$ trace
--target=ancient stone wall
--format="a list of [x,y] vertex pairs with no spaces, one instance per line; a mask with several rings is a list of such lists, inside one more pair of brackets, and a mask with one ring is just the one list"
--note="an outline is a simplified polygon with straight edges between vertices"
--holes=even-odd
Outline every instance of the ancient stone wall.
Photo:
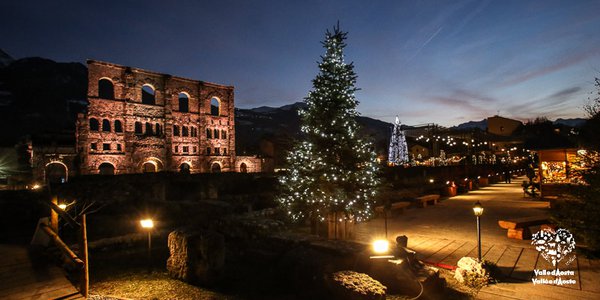
[[[77,127],[77,149],[81,159],[81,174],[122,174],[161,171],[178,171],[194,173],[207,172],[239,171],[241,162],[237,163],[235,150],[234,97],[233,87],[193,80],[109,63],[89,60],[88,65],[88,94],[89,106],[87,112],[79,116]],[[244,160],[247,172],[261,172],[260,159],[248,158]],[[218,107],[211,107],[211,102],[218,103]]]

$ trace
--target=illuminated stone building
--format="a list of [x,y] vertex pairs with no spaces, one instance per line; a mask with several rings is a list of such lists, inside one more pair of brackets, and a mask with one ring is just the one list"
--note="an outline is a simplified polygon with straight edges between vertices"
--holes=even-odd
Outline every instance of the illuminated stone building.
[[86,113],[79,115],[76,128],[77,146],[81,174],[122,174],[165,171],[192,173],[217,172],[258,172],[263,171],[261,158],[235,155],[234,102],[234,87],[200,81],[104,62],[88,60],[88,97],[89,105]]

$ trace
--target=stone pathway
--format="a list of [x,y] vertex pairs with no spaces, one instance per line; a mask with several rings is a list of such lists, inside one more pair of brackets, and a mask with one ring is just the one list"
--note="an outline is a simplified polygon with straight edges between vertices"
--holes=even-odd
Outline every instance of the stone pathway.
[[0,244],[0,286],[0,299],[58,299],[71,300],[84,298],[65,276],[64,271],[59,268],[52,263],[35,261],[28,255],[27,246],[6,245]]
[[[425,208],[410,209],[396,218],[388,219],[388,238],[403,234],[408,237],[408,247],[418,252],[417,257],[425,263],[447,269],[454,269],[459,259],[465,256],[477,257],[477,244],[474,218],[471,208],[474,203],[479,200],[484,208],[482,219],[482,255],[483,259],[496,263],[502,274],[501,282],[482,289],[477,297],[483,299],[532,299],[542,297],[548,299],[600,299],[600,261],[574,255],[560,262],[559,269],[573,271],[573,275],[560,276],[562,280],[574,280],[575,284],[567,284],[559,286],[533,284],[532,278],[553,280],[553,276],[535,276],[534,270],[550,270],[554,269],[528,241],[510,239],[506,238],[506,230],[499,227],[497,221],[501,219],[544,215],[548,214],[547,203],[524,197],[520,185],[521,180],[514,180],[512,184],[497,184],[444,200],[438,205]],[[368,242],[375,238],[386,236],[382,218],[356,225],[357,241]],[[572,257],[572,262],[565,264]]]

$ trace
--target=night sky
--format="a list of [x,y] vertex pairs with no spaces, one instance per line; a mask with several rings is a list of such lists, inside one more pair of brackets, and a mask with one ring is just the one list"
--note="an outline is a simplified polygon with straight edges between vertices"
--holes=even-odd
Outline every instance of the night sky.
[[0,3],[0,48],[15,58],[39,56],[62,62],[83,62],[87,59],[101,60],[189,78],[236,86],[236,107],[280,106],[303,100],[311,87],[311,81],[318,72],[316,62],[324,51],[321,46],[325,30],[340,21],[341,28],[349,33],[346,59],[354,62],[358,76],[358,109],[363,115],[391,122],[397,113],[406,124],[437,123],[443,125],[454,125],[471,120],[479,120],[495,114],[525,120],[543,116],[553,119],[585,116],[582,108],[593,89],[593,79],[600,76],[600,1],[281,1],[93,1],[15,1]]

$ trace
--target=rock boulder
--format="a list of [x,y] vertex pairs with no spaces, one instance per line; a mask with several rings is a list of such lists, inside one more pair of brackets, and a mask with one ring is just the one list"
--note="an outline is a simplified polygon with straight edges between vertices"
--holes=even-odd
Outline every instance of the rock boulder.
[[218,282],[222,277],[224,272],[225,254],[225,241],[223,235],[212,231],[200,230],[179,229],[170,233],[168,237],[168,244],[170,255],[167,261],[167,269],[170,276],[191,283],[197,283],[203,285],[212,285]]

